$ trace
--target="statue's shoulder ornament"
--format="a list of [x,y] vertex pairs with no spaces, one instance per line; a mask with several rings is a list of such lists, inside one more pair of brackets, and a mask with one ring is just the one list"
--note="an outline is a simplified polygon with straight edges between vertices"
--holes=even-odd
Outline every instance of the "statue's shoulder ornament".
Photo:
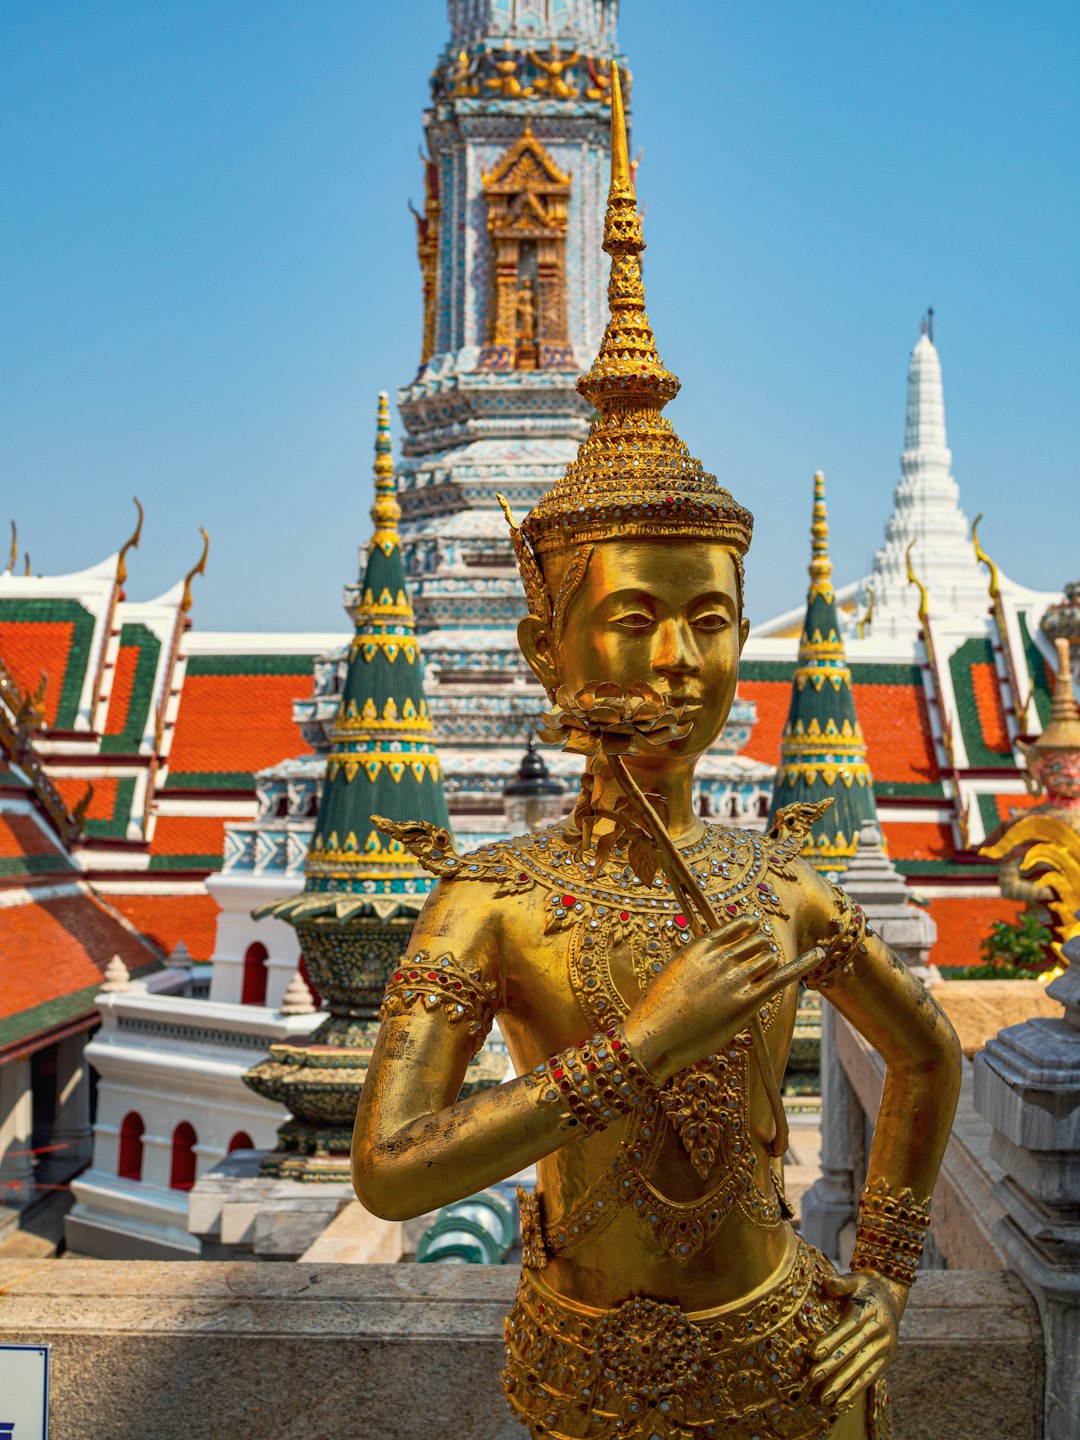
[[770,845],[770,867],[784,879],[793,880],[797,877],[792,867],[813,827],[833,804],[833,797],[828,797],[822,801],[793,803],[780,809],[774,817],[766,837]]
[[478,880],[495,884],[497,897],[530,891],[536,883],[534,877],[515,864],[510,845],[494,843],[464,854],[457,850],[450,832],[429,822],[396,822],[374,814],[371,821],[375,827],[413,855],[426,870],[444,880]]

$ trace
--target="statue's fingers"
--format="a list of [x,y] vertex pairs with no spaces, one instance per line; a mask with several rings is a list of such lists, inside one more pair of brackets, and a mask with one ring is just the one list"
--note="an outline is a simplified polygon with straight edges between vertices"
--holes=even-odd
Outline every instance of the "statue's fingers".
[[862,1281],[862,1276],[851,1272],[833,1271],[828,1273],[823,1277],[822,1286],[826,1293],[835,1298],[853,1294]]
[[815,1359],[821,1359],[833,1355],[836,1350],[850,1340],[862,1327],[866,1318],[864,1312],[857,1310],[843,1318],[837,1326],[821,1337],[815,1345],[812,1352]]
[[839,1372],[821,1392],[821,1402],[829,1406],[843,1406],[848,1404],[883,1371],[891,1357],[887,1342],[883,1340],[861,1349]]
[[826,953],[819,946],[809,951],[804,952],[793,960],[779,967],[769,978],[766,988],[767,993],[774,993],[799,980],[823,962]]

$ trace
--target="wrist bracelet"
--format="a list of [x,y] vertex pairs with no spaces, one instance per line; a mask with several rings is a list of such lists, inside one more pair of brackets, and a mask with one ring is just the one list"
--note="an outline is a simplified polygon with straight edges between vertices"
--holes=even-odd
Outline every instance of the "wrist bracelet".
[[930,1200],[918,1203],[909,1187],[893,1193],[884,1179],[878,1178],[864,1186],[860,1200],[855,1243],[850,1266],[851,1270],[871,1270],[906,1285],[914,1284],[930,1219]]
[[581,1045],[570,1047],[535,1068],[531,1077],[538,1086],[538,1101],[561,1104],[569,1119],[592,1129],[602,1129],[654,1094],[654,1086],[634,1056],[620,1025],[615,1025],[605,1033],[597,1033]]

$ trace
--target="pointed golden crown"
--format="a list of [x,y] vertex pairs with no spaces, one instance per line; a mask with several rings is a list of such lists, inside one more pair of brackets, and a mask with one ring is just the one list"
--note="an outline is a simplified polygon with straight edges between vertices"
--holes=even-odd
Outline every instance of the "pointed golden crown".
[[576,382],[578,390],[598,411],[589,433],[566,472],[512,534],[527,591],[536,587],[536,566],[522,561],[526,542],[532,557],[604,539],[638,536],[698,536],[726,543],[741,557],[750,545],[753,518],[695,459],[660,412],[681,387],[678,378],[663,366],[646,312],[640,258],[645,245],[628,158],[626,130],[618,68],[612,64],[611,172],[602,249],[612,257],[608,293],[610,316],[600,349],[590,370]]

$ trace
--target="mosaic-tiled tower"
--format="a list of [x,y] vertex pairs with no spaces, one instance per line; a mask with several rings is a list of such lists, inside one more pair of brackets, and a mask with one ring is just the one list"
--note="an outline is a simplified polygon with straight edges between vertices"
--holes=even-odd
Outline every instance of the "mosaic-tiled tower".
[[[382,394],[378,406],[375,473],[374,531],[352,607],[355,629],[326,762],[326,776],[305,868],[304,893],[260,908],[255,916],[271,915],[295,926],[310,977],[326,1002],[329,1015],[308,1040],[271,1045],[270,1058],[250,1070],[244,1080],[254,1091],[287,1107],[292,1115],[278,1131],[278,1148],[263,1161],[264,1174],[304,1180],[339,1180],[346,1176],[353,1118],[378,1026],[378,1012],[386,982],[407,942],[420,907],[433,882],[399,844],[384,840],[371,824],[372,813],[448,826],[448,816],[423,683],[423,669],[401,555],[387,397]],[[494,1057],[482,1052],[469,1077],[474,1084],[486,1077]]]
[[[528,510],[562,473],[588,429],[588,408],[574,387],[603,335],[605,278],[600,243],[610,140],[609,63],[618,56],[615,0],[449,0],[450,37],[431,78],[432,107],[425,113],[426,201],[418,236],[426,304],[419,374],[398,395],[405,433],[399,470],[403,541],[414,603],[430,667],[429,695],[456,828],[464,840],[493,837],[503,831],[502,789],[516,774],[521,748],[545,701],[517,649],[515,629],[526,608],[496,492],[503,491],[520,513]],[[578,767],[559,755],[552,766],[570,777]]]
[[842,871],[855,851],[863,822],[877,819],[872,777],[866,758],[866,744],[857,719],[850,672],[841,635],[832,581],[824,475],[817,471],[814,481],[810,583],[789,712],[781,740],[781,762],[777,771],[771,813],[793,802],[815,803],[831,796],[833,803],[815,825],[804,849],[805,858],[823,872]]
[[[618,58],[626,94],[628,73],[618,53],[617,0],[449,0],[450,37],[431,78],[431,106],[425,114],[424,213],[416,215],[424,305],[419,371],[398,395],[405,434],[399,471],[403,546],[418,625],[428,662],[428,692],[455,830],[467,842],[505,834],[501,791],[515,777],[524,740],[546,702],[517,649],[515,629],[526,608],[496,492],[501,490],[518,514],[526,514],[564,471],[588,430],[589,408],[574,386],[599,347],[606,316],[607,261],[601,247],[610,147],[611,62]],[[700,768],[702,790],[726,792],[732,782],[724,761],[747,740],[754,709],[739,701],[719,751]],[[550,764],[561,780],[577,776],[578,761],[560,754]]]

